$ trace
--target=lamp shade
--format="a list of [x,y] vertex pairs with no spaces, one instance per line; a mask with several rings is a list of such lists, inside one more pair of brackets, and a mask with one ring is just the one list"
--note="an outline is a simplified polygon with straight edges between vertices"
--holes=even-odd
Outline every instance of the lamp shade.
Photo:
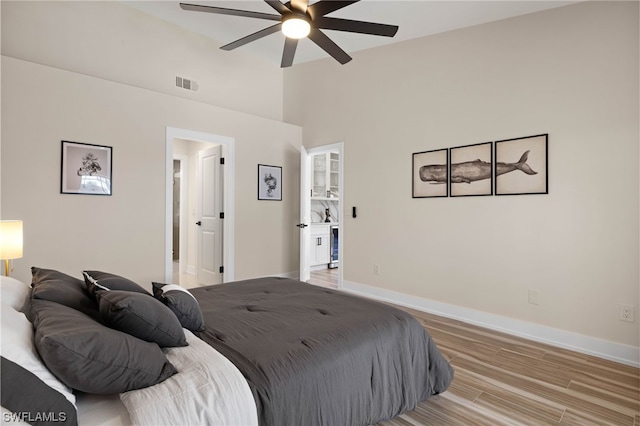
[[15,259],[23,257],[23,222],[19,220],[0,220],[0,259]]

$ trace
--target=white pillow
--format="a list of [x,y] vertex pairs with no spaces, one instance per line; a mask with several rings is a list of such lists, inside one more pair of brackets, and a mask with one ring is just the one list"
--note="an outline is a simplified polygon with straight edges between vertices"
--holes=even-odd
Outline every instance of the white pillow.
[[22,282],[10,277],[0,276],[0,302],[4,305],[8,305],[12,307],[16,310],[20,310],[22,307],[29,291],[30,287]]

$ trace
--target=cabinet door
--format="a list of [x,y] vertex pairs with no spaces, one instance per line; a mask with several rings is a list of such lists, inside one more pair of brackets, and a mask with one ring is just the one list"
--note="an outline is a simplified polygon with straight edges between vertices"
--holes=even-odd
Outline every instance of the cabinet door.
[[329,251],[329,234],[324,234],[318,237],[318,243],[316,247],[318,252],[317,259],[319,264],[328,264],[330,260]]
[[335,198],[339,197],[339,157],[337,153],[325,153],[312,156],[312,168],[311,172],[312,191],[311,196],[315,198]]
[[312,197],[326,197],[327,191],[327,169],[326,154],[319,154],[313,156],[312,179]]
[[328,228],[322,227],[322,230],[312,230],[310,242],[310,265],[315,266],[323,264],[328,264],[330,261],[330,236],[328,232]]
[[339,187],[339,155],[336,153],[330,153],[328,157],[329,159],[329,191],[333,197],[339,197],[340,188]]

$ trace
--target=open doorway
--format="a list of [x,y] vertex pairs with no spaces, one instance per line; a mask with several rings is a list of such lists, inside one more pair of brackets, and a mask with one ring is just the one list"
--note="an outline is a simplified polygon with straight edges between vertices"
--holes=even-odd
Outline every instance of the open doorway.
[[172,249],[173,271],[173,282],[188,288],[204,285],[218,284],[222,282],[223,253],[222,248],[224,235],[222,231],[223,196],[222,181],[222,167],[220,163],[222,156],[221,144],[181,139],[174,139],[173,144],[174,159],[173,189],[173,245]]
[[[167,128],[166,150],[167,166],[166,213],[166,237],[165,280],[188,287],[220,283],[234,280],[234,261],[233,254],[234,238],[233,225],[234,219],[233,174],[234,142],[232,138],[175,128]],[[216,201],[212,196],[207,199],[201,194],[213,194],[219,197]],[[202,270],[211,275],[204,277],[198,272]],[[209,181],[211,185],[203,187],[202,181]]]
[[172,248],[172,259],[174,264],[180,261],[180,232],[181,202],[181,160],[174,157],[173,164],[173,218],[172,229],[173,233]]
[[307,176],[300,177],[308,179],[308,191],[301,197],[309,197],[302,205],[308,206],[309,232],[307,258],[306,264],[309,268],[309,283],[332,288],[341,288],[343,276],[343,233],[344,213],[343,209],[344,191],[343,166],[344,162],[343,143],[339,143],[314,148],[307,150],[308,162]]
[[172,210],[173,219],[172,224],[172,253],[173,275],[172,283],[180,283],[180,274],[187,274],[187,265],[186,230],[186,221],[188,214],[188,157],[183,155],[175,155],[173,159],[173,187]]

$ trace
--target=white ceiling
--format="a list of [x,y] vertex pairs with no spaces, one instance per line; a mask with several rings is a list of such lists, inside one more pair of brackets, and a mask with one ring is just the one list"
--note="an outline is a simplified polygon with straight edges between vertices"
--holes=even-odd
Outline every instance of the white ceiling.
[[[326,16],[398,25],[398,33],[392,38],[324,30],[323,31],[347,53],[489,22],[571,4],[578,1],[516,0],[482,1],[478,0],[462,1],[394,0],[362,0]],[[250,18],[182,10],[179,6],[179,1],[121,1],[126,5],[213,39],[221,46],[272,25],[273,21]],[[237,50],[260,57],[279,66],[284,44],[284,35],[276,33],[226,53],[232,56]],[[277,14],[278,13],[262,0],[220,0],[212,1],[184,0],[182,2]],[[300,40],[293,64],[330,57],[310,40]]]

